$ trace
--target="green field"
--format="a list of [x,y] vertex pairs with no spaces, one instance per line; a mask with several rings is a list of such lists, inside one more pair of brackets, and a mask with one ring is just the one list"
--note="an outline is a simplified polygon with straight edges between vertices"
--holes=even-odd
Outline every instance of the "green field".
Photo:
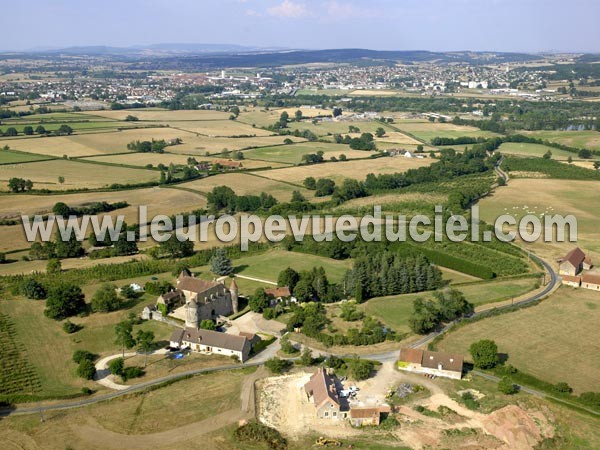
[[509,154],[541,157],[550,150],[552,155],[552,159],[565,160],[570,157],[574,159],[579,159],[578,154],[550,147],[544,145],[524,143],[504,143],[500,146],[499,151],[504,154]]
[[600,365],[600,341],[595,338],[600,320],[600,294],[589,290],[564,287],[537,306],[487,319],[466,325],[447,335],[438,345],[439,350],[458,352],[468,356],[468,348],[471,343],[481,339],[492,339],[498,344],[499,352],[508,354],[508,362],[519,369],[532,374],[546,381],[554,383],[565,381],[578,392],[600,390],[600,379],[597,375],[597,370]]
[[586,131],[537,131],[528,133],[528,134],[537,138],[547,140],[551,142],[557,142],[569,146],[579,148],[585,148],[597,150],[600,150],[600,132],[592,130],[588,130]]
[[247,159],[256,159],[284,163],[297,164],[301,162],[303,155],[320,151],[325,153],[324,158],[327,159],[331,156],[339,157],[340,154],[346,154],[347,158],[366,157],[373,153],[355,151],[351,150],[347,145],[339,144],[316,142],[303,143],[275,146],[252,149],[243,152]]
[[[362,305],[366,313],[375,317],[396,331],[403,332],[409,331],[408,320],[413,310],[413,301],[418,298],[429,299],[433,298],[433,292],[425,292],[375,298],[369,300]],[[482,283],[474,283],[453,287],[465,294],[465,298],[476,306],[479,306],[511,299],[532,290],[535,286],[536,279],[527,278],[515,280],[501,280]]]
[[28,162],[35,161],[41,161],[46,160],[51,158],[49,156],[32,154],[23,152],[8,150],[0,150],[0,164],[12,164]]
[[406,132],[418,138],[430,143],[432,138],[439,137],[455,138],[464,136],[471,137],[482,137],[486,138],[490,137],[499,136],[495,133],[481,130],[477,128],[469,126],[455,125],[451,123],[444,123],[432,122],[421,120],[398,120],[392,126],[403,132]]

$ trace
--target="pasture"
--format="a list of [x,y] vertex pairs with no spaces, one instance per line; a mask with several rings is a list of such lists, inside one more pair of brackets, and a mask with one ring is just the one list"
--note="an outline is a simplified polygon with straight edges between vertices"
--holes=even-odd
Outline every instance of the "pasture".
[[303,155],[320,151],[324,151],[324,159],[328,160],[331,156],[338,158],[343,153],[348,159],[365,158],[373,154],[372,152],[363,151],[350,149],[347,145],[330,143],[315,142],[302,143],[251,149],[244,152],[246,159],[254,159],[293,164],[299,164],[302,160]]
[[374,134],[376,129],[380,127],[386,128],[386,126],[375,120],[362,119],[360,120],[332,120],[320,121],[314,124],[309,120],[303,120],[299,122],[292,122],[288,123],[288,127],[292,130],[308,130],[314,133],[318,136],[323,136],[333,134],[348,134],[350,125],[358,128],[360,133],[367,132]]
[[494,133],[480,130],[477,128],[469,126],[455,125],[451,123],[445,123],[431,122],[423,120],[399,120],[392,125],[401,131],[407,132],[425,141],[430,142],[435,137],[442,137],[455,138],[464,136],[471,137],[482,137],[486,138],[496,136],[498,136]]
[[[94,164],[61,159],[10,165],[0,165],[0,189],[8,191],[7,180],[16,176],[34,181],[34,189],[48,189],[58,191],[62,190],[87,188],[91,189],[105,187],[114,183],[129,184],[151,181],[158,181],[159,175],[157,171],[118,167],[110,167]],[[57,178],[64,177],[64,182],[60,183]]]
[[296,110],[300,110],[305,118],[313,118],[317,116],[331,116],[332,110],[313,108],[291,108],[264,109],[258,108],[243,108],[239,116],[238,120],[251,125],[254,124],[260,127],[266,127],[272,125],[280,119],[280,115],[285,111],[289,114],[290,119],[294,119]]
[[527,132],[528,135],[553,142],[557,142],[569,146],[579,148],[586,148],[594,150],[600,150],[600,132],[592,130],[587,130],[585,131],[539,131]]
[[264,147],[281,145],[287,137],[294,142],[304,142],[305,139],[292,136],[258,136],[241,138],[223,137],[211,137],[189,134],[183,138],[183,143],[168,149],[169,152],[197,156],[205,156],[206,153],[215,154],[225,151],[229,151],[253,148],[254,147]]
[[50,159],[50,157],[43,155],[39,155],[22,152],[11,150],[0,150],[0,165],[7,164],[12,164],[28,162],[34,161],[38,161]]
[[508,363],[520,369],[551,383],[566,382],[578,392],[600,390],[600,380],[597,375],[597,369],[600,365],[600,342],[592,337],[597,335],[597,325],[600,320],[600,294],[589,290],[562,287],[548,299],[536,306],[466,325],[448,334],[438,345],[439,350],[462,353],[469,359],[468,347],[473,342],[483,339],[492,339],[498,344],[499,352],[508,354]]
[[479,201],[481,218],[492,225],[498,216],[504,214],[512,214],[518,221],[530,211],[542,220],[546,214],[574,215],[577,220],[577,243],[571,242],[558,242],[554,238],[551,243],[540,240],[530,244],[524,244],[546,259],[553,260],[569,251],[572,247],[579,245],[586,253],[590,252],[593,258],[600,259],[600,235],[597,220],[600,215],[600,205],[596,202],[590,200],[596,197],[600,187],[600,182],[592,181],[558,180],[546,179],[511,179],[506,187],[499,188],[491,195]]
[[[306,177],[323,178],[330,178],[339,183],[346,178],[362,180],[370,173],[378,174],[389,173],[400,173],[412,168],[416,168],[428,165],[432,162],[429,158],[423,159],[396,157],[392,158],[386,157],[355,161],[346,161],[330,162],[306,166],[300,166],[277,169],[261,172],[261,175],[275,180],[286,181],[301,184]],[[362,152],[364,155],[369,153]]]
[[550,150],[553,159],[562,160],[566,160],[570,157],[573,159],[578,159],[578,154],[558,149],[543,145],[526,143],[510,143],[508,142],[503,144],[499,147],[499,151],[504,154],[518,155],[532,157],[530,156],[541,157]]
[[169,120],[168,124],[171,128],[197,134],[202,136],[217,137],[254,136],[270,136],[275,133],[259,128],[255,128],[250,125],[234,120],[217,120],[195,121],[181,121]]
[[[409,317],[412,313],[414,300],[418,298],[427,299],[433,299],[433,291],[426,292],[374,298],[367,301],[361,306],[367,314],[372,315],[383,323],[395,330],[402,332],[410,331],[408,324]],[[461,285],[454,288],[463,293],[466,299],[477,307],[511,299],[534,289],[536,280],[530,278],[511,280],[497,280],[489,282],[480,282]],[[445,279],[450,279],[454,277],[445,273]]]

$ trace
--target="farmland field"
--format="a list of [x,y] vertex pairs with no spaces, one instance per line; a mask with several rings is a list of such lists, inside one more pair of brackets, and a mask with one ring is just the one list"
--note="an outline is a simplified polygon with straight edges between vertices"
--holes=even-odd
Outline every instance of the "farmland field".
[[128,130],[108,132],[102,132],[64,136],[22,138],[7,140],[0,140],[0,146],[8,145],[11,149],[59,157],[66,155],[70,157],[91,156],[96,155],[127,152],[127,144],[135,140],[152,140],[180,138],[185,141],[194,136],[185,132],[162,127],[163,128],[143,128]]
[[560,143],[572,147],[593,149],[596,150],[600,150],[600,132],[591,130],[586,131],[540,131],[528,132],[527,134],[537,138]]
[[[6,181],[17,174],[21,177],[33,181],[35,189],[47,188],[53,190],[60,190],[86,188],[101,188],[114,183],[128,184],[149,181],[158,181],[158,172],[149,170],[115,167],[108,168],[102,165],[63,160],[50,160],[46,161],[21,164],[0,166],[0,189],[7,190]],[[64,176],[64,183],[57,182],[60,176]]]
[[243,135],[252,136],[270,136],[275,133],[258,128],[255,128],[244,123],[232,120],[218,120],[196,121],[180,121],[168,120],[169,127],[176,129],[211,137],[217,137],[221,136],[228,137]]
[[597,375],[597,369],[600,365],[600,342],[594,338],[600,318],[600,294],[589,290],[568,288],[563,287],[548,299],[533,307],[466,325],[447,335],[438,345],[440,350],[458,352],[467,356],[470,343],[483,339],[492,339],[498,344],[499,352],[508,354],[508,362],[517,368],[553,383],[565,381],[578,392],[587,391],[598,391],[600,387],[600,380]]
[[409,169],[425,166],[431,163],[430,159],[423,159],[396,157],[392,158],[386,157],[371,159],[356,161],[349,161],[319,164],[307,166],[302,166],[278,169],[261,172],[261,175],[277,180],[301,183],[307,177],[321,178],[325,177],[333,179],[338,182],[345,178],[349,178],[363,180],[367,174],[374,173],[374,174],[403,172]]
[[587,253],[591,252],[592,258],[600,259],[600,237],[597,219],[600,214],[600,204],[589,201],[596,196],[600,187],[600,182],[594,181],[585,181],[541,179],[511,179],[506,187],[502,187],[489,196],[480,201],[481,218],[491,224],[500,214],[511,214],[519,221],[529,210],[539,217],[548,214],[559,214],[565,216],[572,213],[577,219],[577,243],[563,242],[548,242],[538,241],[532,244],[524,244],[549,260],[554,260],[568,251],[577,244]]
[[263,147],[281,145],[286,138],[288,138],[295,142],[303,142],[306,140],[292,136],[260,136],[240,138],[222,137],[211,137],[188,134],[183,139],[183,143],[179,145],[169,148],[168,151],[172,153],[178,153],[197,156],[204,156],[207,152],[211,154],[219,153],[225,150],[237,150],[254,147]]
[[312,108],[281,108],[268,110],[256,108],[249,108],[246,110],[242,110],[238,120],[251,125],[254,124],[260,127],[266,127],[278,121],[282,112],[286,111],[292,120],[296,111],[301,110],[303,114],[303,117],[310,118],[320,115],[331,115],[331,110]]
[[[361,306],[367,314],[374,316],[393,329],[402,332],[409,332],[408,320],[413,310],[413,301],[418,298],[428,299],[433,297],[431,292],[418,293],[376,298],[370,299]],[[536,280],[531,278],[514,280],[500,280],[482,283],[472,283],[454,287],[464,294],[465,298],[477,307],[506,300],[526,293],[534,288]]]
[[453,138],[465,136],[472,137],[489,137],[498,136],[494,133],[480,130],[474,127],[457,125],[449,123],[434,123],[427,121],[406,120],[408,121],[397,121],[392,125],[396,128],[414,135],[428,142],[435,137],[444,137]]
[[161,121],[165,122],[191,120],[195,121],[202,120],[227,120],[230,114],[225,112],[209,110],[184,110],[172,111],[167,109],[153,108],[146,108],[142,109],[109,110],[101,111],[82,112],[81,115],[90,115],[104,117],[109,119],[122,121],[129,115],[137,117],[141,121]]
[[374,153],[350,149],[347,145],[339,144],[316,142],[305,142],[307,143],[292,144],[274,147],[264,147],[255,149],[251,149],[244,152],[246,159],[255,159],[286,163],[297,164],[301,162],[303,155],[320,151],[325,153],[324,158],[327,159],[332,156],[339,158],[339,155],[344,154],[348,159],[361,158],[366,158]]
[[507,143],[502,144],[499,148],[499,151],[504,154],[509,154],[542,157],[546,152],[550,151],[552,154],[552,159],[558,159],[565,160],[569,158],[578,159],[578,154],[550,147],[544,145],[525,143]]
[[0,150],[0,165],[5,164],[11,164],[27,162],[34,161],[46,160],[50,158],[49,156],[39,155],[22,152],[7,150]]
[[310,191],[300,187],[273,180],[267,179],[262,177],[244,173],[228,173],[209,177],[180,184],[179,186],[196,191],[207,193],[217,186],[229,186],[237,195],[245,195],[252,194],[257,195],[263,192],[269,193],[281,201],[290,201],[293,190],[298,190],[306,196],[310,196]]
[[350,126],[358,127],[360,133],[369,132],[374,134],[376,129],[380,127],[386,128],[379,121],[365,119],[363,120],[331,120],[319,122],[314,124],[310,121],[290,122],[287,127],[292,130],[296,129],[301,130],[308,130],[314,133],[318,136],[322,136],[330,134],[348,134]]

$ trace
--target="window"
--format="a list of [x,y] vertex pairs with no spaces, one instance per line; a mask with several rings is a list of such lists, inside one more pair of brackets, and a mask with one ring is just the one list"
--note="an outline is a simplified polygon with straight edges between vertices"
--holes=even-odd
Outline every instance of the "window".
[[326,411],[324,414],[324,417],[328,417],[329,416],[329,412]]
[[337,417],[337,412],[334,411],[333,413],[333,417]]

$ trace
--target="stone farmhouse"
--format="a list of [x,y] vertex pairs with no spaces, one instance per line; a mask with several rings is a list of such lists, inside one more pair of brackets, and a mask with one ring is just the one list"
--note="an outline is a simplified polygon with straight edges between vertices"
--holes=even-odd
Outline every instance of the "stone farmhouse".
[[567,253],[565,256],[558,259],[558,271],[559,275],[576,276],[582,271],[591,269],[592,265],[591,258],[584,253],[580,248],[576,247]]
[[170,338],[170,346],[174,348],[183,349],[189,349],[195,352],[237,357],[242,362],[246,361],[249,357],[251,346],[251,342],[244,336],[240,336],[209,330],[186,327],[173,332]]
[[156,309],[164,315],[171,315],[177,318],[185,320],[186,327],[198,328],[200,322],[207,319],[214,320],[221,316],[227,316],[238,312],[238,287],[233,279],[230,288],[226,287],[223,282],[204,280],[195,277],[187,270],[181,272],[177,280],[175,289],[158,297],[156,305]]
[[365,407],[352,407],[350,410],[350,421],[353,426],[379,426],[382,414],[389,414],[391,410],[390,406],[386,405],[379,405],[381,406]]
[[434,352],[417,349],[407,348],[401,348],[397,367],[401,370],[456,379],[462,379],[463,363],[463,355],[452,354],[441,352]]
[[312,375],[304,387],[308,399],[311,400],[315,407],[317,417],[323,419],[342,419],[348,416],[348,410],[342,411],[342,405],[337,390],[335,377],[329,375],[323,368],[319,368],[316,373]]
[[596,291],[600,291],[600,273],[585,273],[581,278],[581,287],[587,289],[595,290]]

